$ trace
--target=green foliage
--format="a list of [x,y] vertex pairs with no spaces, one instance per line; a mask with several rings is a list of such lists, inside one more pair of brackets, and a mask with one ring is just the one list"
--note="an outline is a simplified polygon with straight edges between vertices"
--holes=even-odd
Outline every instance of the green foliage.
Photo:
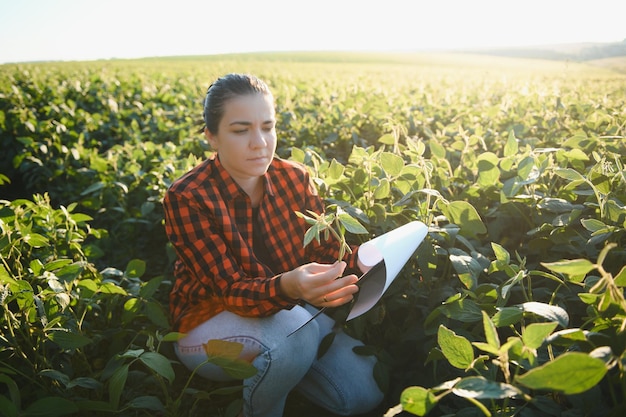
[[[277,104],[278,155],[306,164],[329,210],[320,217],[305,213],[311,226],[307,241],[332,233],[348,248],[415,219],[429,225],[429,234],[375,308],[346,324],[344,329],[367,343],[358,353],[378,356],[375,377],[386,394],[386,413],[549,416],[570,415],[620,415],[625,409],[626,237],[625,76],[573,64],[533,62],[531,70],[523,61],[460,56],[341,56],[299,55],[277,56],[179,60],[15,65],[0,66],[0,257],[0,341],[0,408],[6,415],[236,415],[241,407],[239,386],[201,380],[177,362],[170,343],[183,336],[170,332],[166,311],[172,257],[163,232],[162,196],[170,183],[208,155],[209,148],[200,134],[202,95],[214,77],[229,71],[252,71],[270,82]],[[236,360],[238,347],[210,342],[206,360],[243,377],[254,371]],[[311,415],[310,406],[289,402],[287,415]],[[342,318],[341,307],[330,313]]]

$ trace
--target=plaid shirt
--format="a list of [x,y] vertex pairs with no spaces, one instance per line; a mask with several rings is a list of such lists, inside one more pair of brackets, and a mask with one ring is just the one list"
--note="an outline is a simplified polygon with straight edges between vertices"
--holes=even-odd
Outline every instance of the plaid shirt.
[[[237,185],[214,155],[173,183],[164,197],[165,223],[166,233],[178,256],[174,269],[175,280],[170,296],[170,314],[175,328],[182,332],[187,331],[226,309],[242,316],[259,317],[271,315],[282,309],[292,308],[298,302],[282,294],[279,286],[280,274],[309,262],[332,263],[338,258],[339,246],[336,241],[328,241],[319,246],[315,240],[304,248],[304,235],[309,226],[294,211],[323,213],[324,206],[313,185],[305,167],[290,161],[274,158],[264,178],[265,194],[259,206],[258,221],[275,270],[257,260],[253,248],[253,229],[252,206],[247,194]],[[348,258],[348,271],[356,271],[356,250]]]

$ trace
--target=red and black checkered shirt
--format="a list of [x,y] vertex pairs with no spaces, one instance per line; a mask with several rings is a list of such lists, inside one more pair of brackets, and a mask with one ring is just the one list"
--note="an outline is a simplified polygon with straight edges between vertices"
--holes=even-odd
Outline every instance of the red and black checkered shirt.
[[[294,213],[310,210],[321,214],[325,209],[305,167],[290,161],[274,158],[264,178],[265,193],[258,210],[258,221],[254,222],[251,201],[223,167],[214,155],[173,183],[164,197],[165,223],[166,233],[178,256],[174,269],[175,280],[170,296],[170,312],[174,327],[184,333],[222,311],[227,310],[243,316],[263,317],[294,306],[298,301],[281,294],[279,283],[281,274],[309,262],[332,263],[338,258],[339,246],[336,241],[322,241],[321,246],[315,240],[304,248],[303,239],[309,225]],[[262,263],[254,253],[253,228],[256,224],[263,239],[273,266]],[[347,271],[356,271],[356,251],[346,259],[348,266]]]

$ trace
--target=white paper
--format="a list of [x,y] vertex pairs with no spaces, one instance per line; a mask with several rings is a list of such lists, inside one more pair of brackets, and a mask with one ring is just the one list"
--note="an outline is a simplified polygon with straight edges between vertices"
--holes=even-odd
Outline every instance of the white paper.
[[370,276],[360,284],[360,289],[357,298],[346,320],[350,320],[363,314],[375,305],[408,261],[411,256],[427,235],[428,229],[424,223],[417,221],[413,221],[388,232],[360,245],[358,252],[359,259],[363,265],[370,266],[376,265],[380,260],[384,261],[384,267],[380,272]]

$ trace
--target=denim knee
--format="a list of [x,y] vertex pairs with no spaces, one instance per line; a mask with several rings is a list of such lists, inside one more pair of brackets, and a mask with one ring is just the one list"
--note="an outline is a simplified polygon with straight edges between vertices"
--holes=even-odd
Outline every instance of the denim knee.
[[287,397],[290,391],[296,386],[309,370],[316,356],[318,343],[318,327],[315,323],[311,323],[289,337],[280,337],[273,341],[256,357],[252,363],[258,370],[257,374],[244,381],[244,411],[246,416],[272,417],[281,415]]

